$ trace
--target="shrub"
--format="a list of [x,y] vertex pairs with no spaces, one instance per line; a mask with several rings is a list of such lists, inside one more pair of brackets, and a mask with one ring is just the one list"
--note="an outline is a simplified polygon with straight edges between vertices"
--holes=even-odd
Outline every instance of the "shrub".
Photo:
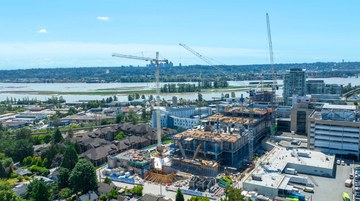
[[126,137],[126,134],[125,133],[121,131],[122,132],[120,132],[113,138],[116,140],[120,140]]
[[143,186],[136,186],[132,188],[131,193],[138,196],[142,196],[143,194],[142,190],[143,192]]
[[30,167],[30,171],[34,173],[41,174],[39,175],[45,176],[49,175],[50,171],[46,168],[45,167],[41,167],[34,165]]

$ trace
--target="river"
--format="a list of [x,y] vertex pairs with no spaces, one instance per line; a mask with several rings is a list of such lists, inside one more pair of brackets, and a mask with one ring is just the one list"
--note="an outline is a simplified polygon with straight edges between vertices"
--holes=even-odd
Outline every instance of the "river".
[[[55,93],[58,92],[93,92],[116,91],[118,92],[131,91],[150,90],[155,88],[155,83],[0,83],[0,101],[5,100],[8,98],[14,98],[19,99],[27,97],[30,98],[35,98],[39,100],[46,100],[53,96],[61,96]],[[68,102],[75,102],[81,100],[100,100],[111,95],[89,95],[67,94],[63,94],[62,97]],[[353,85],[360,85],[360,78],[351,77],[347,78],[313,78],[319,80],[320,79],[324,80],[326,84],[341,84],[345,85],[349,83]],[[182,93],[180,94],[162,94],[161,97],[165,99],[171,99],[175,95],[179,98],[188,99],[192,100],[197,99],[197,93]],[[215,97],[220,97],[222,93],[230,93],[225,90],[222,92],[213,92],[211,91],[202,93],[204,99],[209,100]],[[251,81],[229,81],[229,86],[248,86],[249,82],[253,82],[257,80],[253,80]],[[119,101],[127,101],[127,94],[117,94]],[[235,91],[236,96],[240,96],[241,93],[246,97],[248,96],[246,91]],[[35,94],[40,91],[53,92],[52,94],[42,95],[44,94]],[[282,96],[282,87],[275,93],[279,96]],[[283,80],[278,80],[277,83],[282,86]],[[269,80],[264,80],[264,82],[269,82]],[[161,83],[162,85],[166,83]]]

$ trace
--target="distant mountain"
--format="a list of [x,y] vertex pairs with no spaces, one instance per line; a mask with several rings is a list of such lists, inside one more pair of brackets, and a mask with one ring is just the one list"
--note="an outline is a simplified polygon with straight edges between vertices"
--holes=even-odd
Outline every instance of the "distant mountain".
[[[0,82],[25,82],[38,83],[59,82],[61,83],[68,82],[153,82],[154,78],[154,67],[122,67],[92,67],[70,68],[48,68],[8,70],[0,70]],[[204,78],[212,80],[218,79],[235,80],[249,80],[268,79],[272,79],[271,72],[271,66],[267,64],[260,64],[256,65],[238,65],[214,66],[196,65],[186,66],[160,67],[160,80],[164,82],[175,82],[198,81]],[[283,73],[292,68],[302,68],[307,70],[307,77],[340,77],[355,76],[360,73],[360,62],[344,62],[340,63],[330,62],[318,62],[315,63],[275,64],[276,73],[278,79],[282,79]]]

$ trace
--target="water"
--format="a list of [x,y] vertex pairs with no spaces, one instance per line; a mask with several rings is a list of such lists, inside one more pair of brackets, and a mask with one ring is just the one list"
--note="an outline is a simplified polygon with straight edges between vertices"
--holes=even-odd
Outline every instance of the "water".
[[[12,97],[18,99],[25,98],[23,97],[35,98],[39,100],[46,100],[53,96],[61,96],[56,94],[46,95],[37,94],[31,93],[31,91],[35,92],[40,91],[67,92],[85,92],[108,91],[116,91],[120,92],[127,91],[131,91],[150,90],[155,88],[155,83],[0,83],[0,101],[5,100]],[[320,79],[325,80],[325,83],[330,84],[342,84],[347,85],[349,82],[353,85],[360,85],[360,78],[351,77],[349,78],[315,78],[311,80],[316,80]],[[111,95],[60,95],[68,102],[75,102],[81,100],[100,100]],[[220,98],[222,93],[230,93],[225,90],[221,92],[202,92],[203,98],[210,101],[213,98]],[[175,95],[179,98],[194,100],[198,98],[197,93],[182,93]],[[248,86],[250,81],[230,81],[229,86]],[[117,94],[119,101],[127,101],[127,95],[123,94]],[[167,99],[171,99],[174,94],[162,94],[162,98]],[[246,97],[248,96],[245,90],[240,92],[235,92],[236,96],[240,96],[241,93]],[[275,93],[280,96],[282,95],[282,87]],[[281,79],[276,82],[280,85],[284,84]],[[162,85],[166,83],[161,83]]]

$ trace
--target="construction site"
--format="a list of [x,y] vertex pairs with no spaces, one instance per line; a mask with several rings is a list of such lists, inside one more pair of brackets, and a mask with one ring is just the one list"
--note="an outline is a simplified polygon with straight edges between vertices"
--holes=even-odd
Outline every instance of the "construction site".
[[271,109],[265,108],[258,108],[250,109],[247,107],[227,107],[222,113],[218,113],[207,118],[201,121],[202,125],[186,131],[173,135],[174,143],[178,148],[176,156],[172,159],[172,166],[179,168],[187,172],[210,176],[215,176],[221,171],[223,167],[230,167],[237,168],[247,159],[252,159],[251,146],[257,145],[259,140],[264,136],[269,129],[271,113]]
[[[142,152],[136,153],[122,154],[108,163],[118,164],[129,169],[134,169],[136,173],[141,175],[146,180],[157,183],[170,184],[177,180],[177,171],[187,172],[193,175],[215,177],[224,170],[231,168],[237,171],[244,162],[251,162],[254,157],[254,151],[266,134],[274,135],[274,129],[269,129],[275,127],[275,109],[276,105],[275,100],[276,81],[273,58],[269,19],[267,14],[267,26],[269,40],[270,60],[272,68],[272,74],[273,78],[271,91],[264,91],[262,79],[256,90],[249,89],[249,99],[245,100],[241,97],[240,103],[236,105],[228,104],[220,110],[218,106],[217,113],[205,119],[201,120],[201,124],[190,129],[176,134],[171,137],[174,141],[171,152],[164,151],[164,147],[161,140],[161,118],[159,109],[161,105],[160,94],[159,71],[159,64],[168,63],[168,59],[160,59],[158,51],[155,58],[143,57],[113,53],[113,56],[123,58],[154,62],[155,67],[156,95],[155,107],[157,106],[156,118],[157,138],[158,143],[156,149],[158,153],[155,157]],[[205,57],[188,46],[184,44],[180,43],[181,46],[205,62],[220,71],[210,58]],[[233,80],[232,75],[223,72],[224,76],[228,77]],[[203,184],[200,189],[206,189]],[[160,168],[156,166],[160,163]]]

